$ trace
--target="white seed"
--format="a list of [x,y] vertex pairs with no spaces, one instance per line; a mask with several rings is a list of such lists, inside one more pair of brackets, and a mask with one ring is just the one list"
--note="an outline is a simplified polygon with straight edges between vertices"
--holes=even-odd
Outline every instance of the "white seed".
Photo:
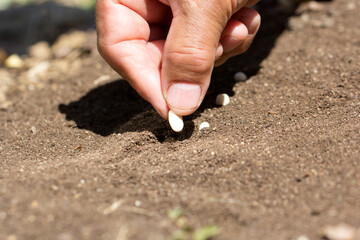
[[243,72],[237,72],[234,76],[234,80],[237,82],[242,82],[247,80],[248,79],[247,75]]
[[135,202],[135,206],[138,207],[140,207],[142,204],[140,200],[136,200]]
[[216,104],[222,106],[228,105],[230,102],[230,97],[226,94],[219,94],[218,96],[217,94],[216,100]]
[[202,122],[199,127],[199,129],[200,131],[205,128],[209,128],[210,126],[211,125],[207,122]]
[[330,240],[355,240],[356,230],[356,229],[348,225],[343,224],[339,224],[339,225],[332,226],[328,226],[323,229],[323,236]]
[[174,132],[178,132],[182,131],[183,127],[184,127],[184,123],[182,117],[183,116],[179,116],[176,114],[171,110],[170,110],[168,115],[169,123]]

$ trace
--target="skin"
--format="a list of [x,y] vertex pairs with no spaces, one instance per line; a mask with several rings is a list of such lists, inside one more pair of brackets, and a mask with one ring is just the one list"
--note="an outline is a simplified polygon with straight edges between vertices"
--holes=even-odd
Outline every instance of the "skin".
[[97,0],[97,16],[98,46],[99,52],[112,68],[125,78],[142,97],[153,105],[155,109],[163,118],[167,119],[169,109],[182,116],[192,114],[200,105],[208,89],[213,68],[222,64],[230,57],[243,53],[249,48],[260,26],[260,16],[256,11],[250,8],[258,0]]

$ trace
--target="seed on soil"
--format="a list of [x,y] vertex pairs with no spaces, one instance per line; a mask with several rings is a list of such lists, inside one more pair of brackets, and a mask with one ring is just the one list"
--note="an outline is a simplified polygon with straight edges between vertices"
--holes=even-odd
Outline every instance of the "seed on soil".
[[356,229],[351,226],[344,224],[340,224],[333,226],[333,225],[325,227],[322,232],[323,237],[330,240],[353,240],[357,239],[355,235],[356,235]]
[[234,76],[234,80],[237,82],[242,82],[247,80],[248,79],[247,75],[243,72],[237,72]]
[[210,126],[211,125],[207,122],[202,122],[199,127],[199,129],[200,131],[204,129],[205,128],[209,128]]
[[178,132],[182,131],[183,127],[184,127],[184,123],[182,117],[183,116],[179,116],[176,114],[171,110],[170,109],[168,116],[169,114],[168,120],[169,118],[169,123],[174,132]]
[[228,95],[224,93],[225,94],[221,94],[217,95],[216,100],[216,104],[221,106],[225,106],[229,104],[230,103],[230,99]]

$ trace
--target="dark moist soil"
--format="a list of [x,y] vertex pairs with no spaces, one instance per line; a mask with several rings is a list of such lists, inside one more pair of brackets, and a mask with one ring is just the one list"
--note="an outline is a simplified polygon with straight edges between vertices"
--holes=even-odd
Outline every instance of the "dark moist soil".
[[[292,240],[304,235],[311,239],[321,239],[321,229],[328,225],[343,223],[360,228],[360,14],[360,4],[357,0],[337,1],[320,3],[323,9],[306,8],[290,17],[275,10],[263,14],[263,24],[260,35],[247,53],[230,61],[214,72],[212,85],[201,109],[192,116],[185,118],[185,132],[178,134],[173,133],[167,122],[163,120],[115,73],[103,62],[97,53],[86,54],[74,59],[53,61],[47,77],[34,85],[22,83],[22,70],[7,70],[17,82],[6,94],[12,104],[0,110],[0,239],[54,239],[58,240],[87,239],[124,239],[147,240],[167,239],[185,224],[194,229],[209,225],[218,225],[222,233],[212,239],[269,239]],[[214,102],[216,95],[225,92],[231,96],[231,103],[224,107],[216,107]],[[233,73],[244,70],[250,77],[246,82],[234,83]],[[167,216],[167,210],[181,207],[183,217],[176,221]],[[199,124],[205,121],[210,123],[210,129],[199,131]],[[109,80],[95,84],[95,80],[107,74]]]

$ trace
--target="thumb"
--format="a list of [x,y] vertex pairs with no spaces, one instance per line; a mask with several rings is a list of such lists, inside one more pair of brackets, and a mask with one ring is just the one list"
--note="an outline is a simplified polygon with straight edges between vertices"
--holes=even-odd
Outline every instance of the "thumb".
[[[203,1],[205,0],[168,0],[173,13],[173,18],[164,49],[161,75],[162,83],[162,90],[169,108],[179,115],[188,115],[196,111],[203,99],[210,83],[211,74],[213,69],[220,38],[222,32],[233,11],[231,1],[223,0]],[[229,1],[229,5],[224,3]]]

